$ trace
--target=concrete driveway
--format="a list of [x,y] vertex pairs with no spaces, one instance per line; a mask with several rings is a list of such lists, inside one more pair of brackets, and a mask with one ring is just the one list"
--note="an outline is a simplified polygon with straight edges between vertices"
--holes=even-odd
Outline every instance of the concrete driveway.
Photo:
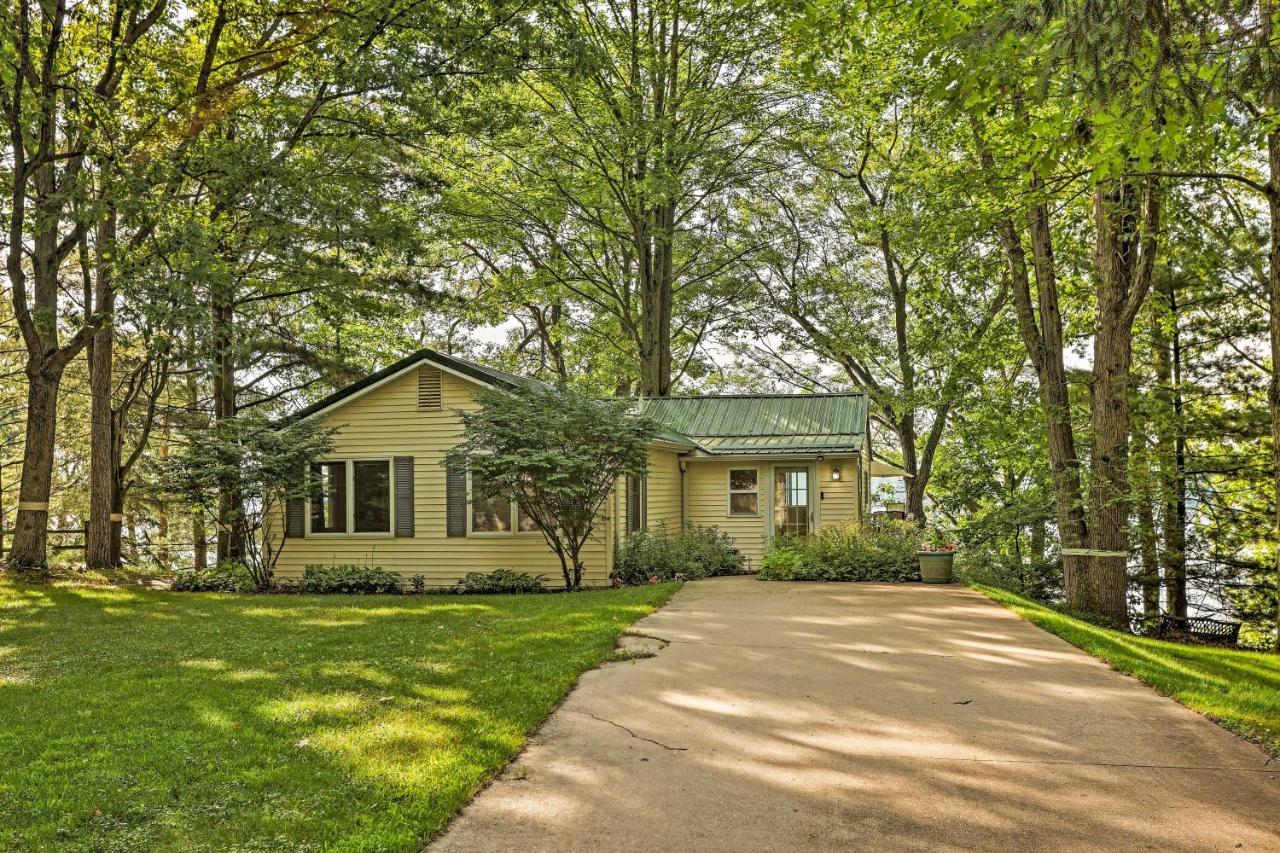
[[442,851],[705,851],[1051,849],[1280,851],[1280,769],[1258,749],[969,590],[958,586],[764,583],[748,577],[688,583],[669,605],[632,629],[669,642],[654,658],[613,664],[588,674],[518,759],[456,819],[432,848]]

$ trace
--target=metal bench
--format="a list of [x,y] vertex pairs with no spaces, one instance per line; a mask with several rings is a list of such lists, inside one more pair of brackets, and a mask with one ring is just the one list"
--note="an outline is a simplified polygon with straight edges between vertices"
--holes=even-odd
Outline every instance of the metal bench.
[[1187,639],[1211,644],[1233,646],[1237,644],[1241,623],[1233,621],[1204,617],[1190,617],[1186,618],[1167,616],[1163,616],[1160,621],[1156,636],[1161,639]]

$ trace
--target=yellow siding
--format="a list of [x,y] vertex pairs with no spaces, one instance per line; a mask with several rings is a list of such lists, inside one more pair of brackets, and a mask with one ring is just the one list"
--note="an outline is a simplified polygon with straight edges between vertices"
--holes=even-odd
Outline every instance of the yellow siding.
[[[752,570],[758,569],[765,543],[765,514],[768,510],[768,487],[771,463],[752,461],[714,461],[690,460],[685,475],[687,519],[691,525],[718,528],[732,537]],[[759,516],[728,516],[728,472],[730,468],[758,468],[759,474],[758,481],[760,485]]]
[[[700,526],[715,526],[733,537],[738,548],[747,559],[750,568],[757,569],[769,535],[768,515],[771,511],[771,487],[775,465],[793,466],[806,464],[804,460],[780,462],[747,459],[707,461],[696,459],[688,462],[685,477],[688,523]],[[861,517],[859,495],[860,470],[858,457],[823,460],[816,464],[815,498],[818,507],[817,522],[820,526],[860,522]],[[760,486],[759,517],[729,516],[728,511],[728,473],[731,468],[757,468]],[[831,477],[833,467],[840,467],[842,479],[835,481]]]
[[649,454],[649,469],[647,481],[647,527],[652,530],[664,524],[671,529],[679,529],[682,525],[681,473],[679,469],[679,458],[677,453],[652,448]]
[[[818,487],[821,494],[819,520],[819,526],[838,525],[857,523],[861,520],[859,496],[860,472],[858,457],[827,460],[818,463]],[[833,467],[839,467],[842,478],[838,481],[832,481],[831,475]]]
[[[308,563],[377,565],[407,578],[422,573],[430,585],[450,585],[468,572],[507,568],[534,574],[546,574],[550,586],[563,583],[559,561],[539,533],[495,534],[448,538],[445,534],[445,470],[440,463],[443,453],[457,441],[461,427],[454,410],[474,408],[474,384],[446,372],[443,378],[443,408],[439,411],[418,410],[415,369],[320,417],[325,425],[338,428],[331,459],[414,456],[415,537],[396,538],[390,535],[329,536],[286,539],[275,573],[281,579],[298,578]],[[612,559],[611,529],[605,517],[584,552],[584,586],[607,586]]]

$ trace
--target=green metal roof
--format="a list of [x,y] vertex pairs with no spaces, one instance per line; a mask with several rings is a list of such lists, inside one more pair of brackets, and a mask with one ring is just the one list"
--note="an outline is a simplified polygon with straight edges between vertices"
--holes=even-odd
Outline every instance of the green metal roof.
[[648,398],[640,400],[640,410],[656,420],[666,428],[690,439],[699,448],[714,455],[860,452],[864,445],[867,423],[867,399],[863,393],[781,395],[745,395]]

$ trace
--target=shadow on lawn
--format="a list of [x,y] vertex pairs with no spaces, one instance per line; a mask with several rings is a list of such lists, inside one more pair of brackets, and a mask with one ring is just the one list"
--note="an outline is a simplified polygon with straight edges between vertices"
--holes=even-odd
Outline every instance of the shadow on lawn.
[[20,758],[0,764],[0,848],[70,843],[85,846],[236,846],[276,837],[287,847],[327,840],[390,849],[415,847],[520,747],[525,732],[546,715],[581,672],[609,653],[615,632],[643,612],[645,604],[634,597],[592,600],[547,596],[505,601],[406,597],[348,598],[219,596],[59,587],[16,590],[0,587],[0,753]]

